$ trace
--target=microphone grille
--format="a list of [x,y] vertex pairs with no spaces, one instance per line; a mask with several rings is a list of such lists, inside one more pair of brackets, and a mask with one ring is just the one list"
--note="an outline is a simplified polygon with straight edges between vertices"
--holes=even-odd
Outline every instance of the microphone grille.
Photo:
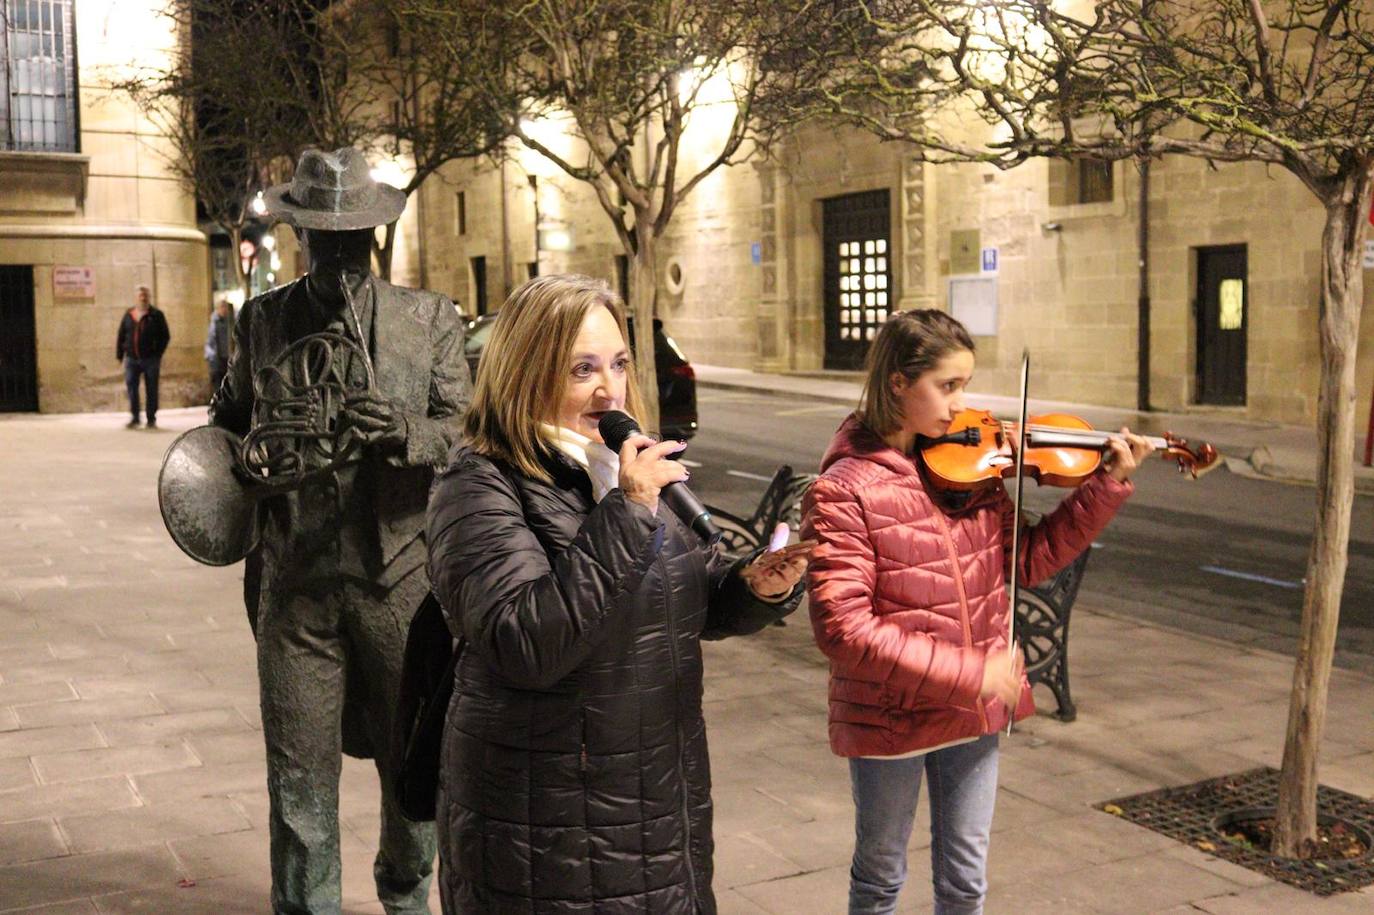
[[598,430],[607,447],[616,452],[620,451],[629,436],[640,431],[639,427],[634,418],[621,411],[609,411],[598,421]]

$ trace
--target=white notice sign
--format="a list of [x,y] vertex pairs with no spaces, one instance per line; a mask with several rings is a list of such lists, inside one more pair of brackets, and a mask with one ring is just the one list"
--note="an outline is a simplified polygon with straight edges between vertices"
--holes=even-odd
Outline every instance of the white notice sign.
[[1365,240],[1363,254],[1362,263],[1363,269],[1374,269],[1374,239]]
[[53,298],[93,298],[95,294],[94,271],[89,267],[55,266],[53,270]]
[[995,277],[953,276],[948,279],[948,297],[952,316],[964,324],[970,334],[977,336],[992,336],[997,334],[998,310],[997,281]]

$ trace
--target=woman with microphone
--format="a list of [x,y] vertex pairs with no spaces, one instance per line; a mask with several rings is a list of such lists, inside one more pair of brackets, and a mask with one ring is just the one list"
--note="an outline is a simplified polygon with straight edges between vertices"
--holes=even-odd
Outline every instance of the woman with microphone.
[[431,581],[454,634],[466,640],[444,731],[437,819],[445,913],[542,912],[713,913],[710,778],[703,718],[700,639],[755,632],[796,608],[809,545],[800,544],[731,563],[676,517],[659,494],[667,485],[688,480],[688,469],[670,458],[685,445],[631,433],[617,453],[605,446],[598,425],[611,411],[641,413],[621,302],[603,281],[557,274],[533,279],[516,289],[500,312],[478,371],[465,438],[431,497],[428,522]]

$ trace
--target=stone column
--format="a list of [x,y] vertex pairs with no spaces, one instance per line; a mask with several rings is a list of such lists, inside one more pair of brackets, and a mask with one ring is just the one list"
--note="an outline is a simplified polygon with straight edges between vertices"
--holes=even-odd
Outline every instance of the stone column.
[[785,171],[773,162],[761,162],[754,165],[759,181],[760,199],[759,243],[760,247],[759,292],[757,311],[758,371],[780,371],[790,367],[790,339],[791,307],[790,298],[786,293],[786,246],[783,228],[785,192]]
[[900,226],[901,274],[897,279],[900,291],[898,306],[901,310],[933,307],[940,298],[937,294],[934,244],[935,236],[933,197],[934,186],[932,166],[915,156],[903,157],[901,166],[900,211]]

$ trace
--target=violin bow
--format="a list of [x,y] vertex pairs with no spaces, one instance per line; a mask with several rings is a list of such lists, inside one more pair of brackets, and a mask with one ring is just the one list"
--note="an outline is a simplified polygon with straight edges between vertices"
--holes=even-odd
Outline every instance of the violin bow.
[[[1019,599],[1019,546],[1024,486],[1023,470],[1027,424],[1027,407],[1030,358],[1028,348],[1023,350],[1020,378],[1020,412],[1016,435],[1017,439],[1015,450],[1015,471],[1016,491],[1013,526],[1013,536],[1009,595],[1008,638],[1009,660],[1014,669],[1017,649],[1015,641],[1015,614]],[[1010,737],[1015,711],[1015,705],[1010,710],[1006,733]]]

